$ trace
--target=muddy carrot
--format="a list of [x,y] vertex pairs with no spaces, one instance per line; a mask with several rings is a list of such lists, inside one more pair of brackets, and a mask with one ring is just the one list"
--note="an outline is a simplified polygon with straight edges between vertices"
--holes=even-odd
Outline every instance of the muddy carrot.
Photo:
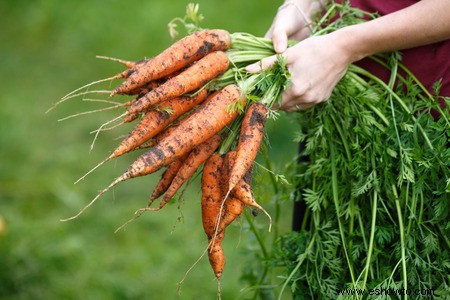
[[149,202],[147,206],[148,208],[152,203],[152,202],[158,198],[166,192],[172,182],[172,181],[178,172],[178,171],[184,163],[185,160],[188,156],[188,154],[176,160],[169,164],[166,170],[162,174],[160,179],[154,189],[149,200]]
[[131,90],[146,83],[166,76],[178,70],[203,57],[209,53],[215,51],[225,51],[230,47],[231,41],[230,35],[226,30],[217,29],[215,30],[206,30],[198,31],[181,39],[173,44],[158,55],[146,62],[142,68],[140,68],[118,87],[114,90],[113,94],[126,92],[127,90]]
[[228,189],[229,193],[251,167],[257,155],[263,138],[266,116],[268,109],[266,105],[259,102],[254,102],[248,108],[242,121],[241,130],[238,142],[235,159],[229,176]]
[[180,116],[189,111],[202,102],[207,98],[207,90],[203,90],[193,96],[176,97],[163,102],[157,108],[150,111],[145,114],[140,121],[129,134],[114,151],[111,155],[109,159],[115,158],[128,152],[157,135],[159,133]]
[[194,148],[186,159],[174,178],[164,195],[160,205],[156,210],[161,209],[165,204],[169,202],[180,188],[188,179],[192,177],[197,170],[214,152],[219,146],[222,140],[222,138],[218,135],[214,135],[213,137]]
[[127,113],[130,115],[143,112],[159,102],[189,93],[204,86],[208,82],[222,73],[225,72],[229,65],[228,57],[224,52],[218,51],[217,52],[213,52],[204,57],[188,68],[176,76],[169,79],[159,86],[138,99],[129,107]]
[[251,206],[256,208],[260,210],[266,214],[269,219],[269,232],[271,229],[272,219],[269,213],[260,205],[256,201],[253,195],[251,185],[252,187],[252,168],[250,168],[243,177],[233,189],[231,193],[233,195],[243,203],[247,206]]

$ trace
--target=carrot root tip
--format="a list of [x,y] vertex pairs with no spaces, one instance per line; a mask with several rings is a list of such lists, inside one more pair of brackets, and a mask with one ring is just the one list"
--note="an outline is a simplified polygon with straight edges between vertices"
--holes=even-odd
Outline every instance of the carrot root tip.
[[98,198],[119,183],[128,179],[131,178],[130,173],[126,172],[123,174],[115,180],[108,186],[98,193],[97,196],[93,199],[86,205],[75,215],[71,217],[63,219],[60,219],[61,222],[64,222],[72,220],[76,218],[81,215],[84,211],[96,202]]
[[73,183],[75,184],[79,183],[82,180],[95,170],[113,158],[113,156],[109,156],[109,157],[99,163],[94,167],[86,173],[76,181]]

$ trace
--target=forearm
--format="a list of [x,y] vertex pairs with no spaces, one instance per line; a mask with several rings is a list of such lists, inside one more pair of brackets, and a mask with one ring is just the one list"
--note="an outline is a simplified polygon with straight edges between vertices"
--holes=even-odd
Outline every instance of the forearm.
[[422,0],[415,4],[400,11],[395,12],[365,23],[347,27],[335,32],[336,42],[341,44],[348,51],[349,61],[353,62],[368,56],[378,53],[400,50],[437,42],[450,38],[450,1],[446,0]]

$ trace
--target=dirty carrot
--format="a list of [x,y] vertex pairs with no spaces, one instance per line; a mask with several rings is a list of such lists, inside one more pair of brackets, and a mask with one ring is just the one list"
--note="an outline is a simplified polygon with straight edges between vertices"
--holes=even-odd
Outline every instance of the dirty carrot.
[[207,159],[203,167],[201,184],[202,196],[201,204],[202,210],[202,223],[205,233],[209,239],[213,238],[217,220],[222,202],[222,195],[220,187],[223,159],[222,155],[215,153]]
[[112,95],[118,93],[122,93],[133,89],[146,83],[166,76],[188,65],[193,62],[198,60],[209,53],[215,51],[225,51],[230,47],[231,41],[230,35],[226,30],[217,29],[215,30],[204,30],[198,31],[179,40],[153,58],[148,61],[125,81],[113,91]]
[[162,84],[167,80],[171,78],[180,74],[185,69],[181,69],[165,77],[155,80],[149,82],[141,86],[135,88],[131,90],[128,90],[120,94],[125,95],[137,95],[137,97],[136,98],[129,101],[130,105],[138,99],[142,97],[149,92]]
[[205,163],[202,175],[202,197],[201,201],[202,213],[202,222],[204,230],[209,242],[208,252],[209,262],[218,281],[218,291],[220,291],[220,278],[223,272],[225,264],[225,257],[221,243],[224,237],[224,231],[215,236],[215,230],[222,202],[222,195],[220,185],[223,159],[220,154],[214,153]]
[[264,128],[267,116],[268,107],[264,104],[259,102],[253,102],[246,111],[241,126],[241,130],[236,151],[236,155],[231,172],[230,171],[228,186],[228,194],[251,167],[258,153],[264,134]]
[[161,176],[161,177],[154,189],[149,200],[148,207],[152,204],[152,202],[164,194],[169,187],[172,181],[178,172],[178,171],[184,163],[184,160],[187,158],[188,154],[174,161],[168,165],[168,166]]
[[193,96],[176,97],[163,102],[157,108],[147,112],[140,121],[129,134],[114,151],[111,155],[110,159],[117,157],[126,153],[140,145],[155,136],[180,116],[189,111],[202,102],[207,98],[207,90],[203,90]]
[[256,208],[260,210],[266,214],[269,219],[269,231],[271,230],[272,220],[270,215],[262,206],[258,204],[254,198],[251,187],[252,177],[252,168],[250,168],[243,177],[233,189],[232,194],[237,198],[244,204],[247,206],[251,206]]
[[220,279],[223,273],[225,265],[225,256],[222,245],[222,242],[224,238],[225,232],[220,232],[215,238],[215,239],[211,241],[208,251],[208,256],[210,264],[216,277],[218,281],[218,294],[220,294]]
[[219,214],[218,215],[218,219],[216,222],[216,235],[219,234],[239,216],[240,216],[243,211],[245,204],[237,198],[234,194],[230,193],[226,193],[226,188],[228,185],[229,175],[233,165],[236,155],[236,150],[231,150],[224,155],[222,169],[220,186],[222,198],[222,202]]
[[227,227],[235,220],[241,215],[245,207],[245,204],[238,198],[234,195],[230,194],[224,203],[223,212],[220,216],[220,220],[218,224],[217,225],[217,231],[218,235],[225,230],[226,226]]
[[200,166],[202,164],[210,157],[219,146],[222,140],[222,138],[218,135],[214,135],[214,136],[196,147],[191,151],[189,155],[186,159],[171,183],[164,195],[160,205],[154,210],[158,210],[165,206],[165,204],[169,202],[184,183],[190,178],[191,178]]
[[[124,92],[123,95],[137,95],[137,97],[135,98],[139,98],[143,96],[163,83],[159,81],[152,81],[140,87],[138,87],[129,91],[128,90],[125,94]],[[132,99],[131,101],[130,99],[130,106],[132,101],[133,102],[137,99]]]
[[191,92],[202,87],[211,80],[226,71],[229,65],[228,55],[221,51],[218,51],[210,53],[176,76],[172,77],[156,88],[150,91],[133,103],[131,107],[129,107],[127,113],[131,115],[142,112],[159,102]]

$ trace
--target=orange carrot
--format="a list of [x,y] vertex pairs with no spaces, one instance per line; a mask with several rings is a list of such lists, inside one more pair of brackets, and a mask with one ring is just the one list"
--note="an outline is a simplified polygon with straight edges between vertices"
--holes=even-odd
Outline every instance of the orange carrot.
[[191,97],[188,96],[172,98],[159,104],[159,109],[154,109],[146,113],[135,127],[110,156],[110,159],[117,157],[126,153],[150,139],[159,133],[181,115],[189,111],[202,102],[207,98],[207,90],[203,90]]
[[155,137],[148,141],[135,148],[135,150],[144,149],[148,149],[155,146],[156,145],[163,139],[171,135],[171,132],[179,125],[178,121],[177,123],[173,123],[165,128],[164,130],[155,136]]
[[220,211],[216,225],[216,233],[219,234],[239,216],[241,215],[245,206],[243,202],[238,199],[234,194],[229,193],[225,195],[227,191],[226,189],[229,178],[230,171],[231,171],[236,154],[236,150],[231,150],[224,155],[221,177],[222,178],[221,183],[222,206]]
[[190,153],[177,173],[164,195],[160,205],[154,210],[158,210],[165,206],[173,197],[182,185],[190,178],[191,178],[200,166],[203,163],[210,157],[219,146],[222,140],[222,138],[218,135],[214,135],[213,137],[194,148]]
[[210,156],[210,157],[205,163],[202,175],[202,198],[201,202],[202,212],[202,222],[205,234],[207,235],[209,243],[208,252],[209,261],[220,287],[220,278],[223,272],[225,264],[225,257],[221,243],[224,237],[224,232],[215,235],[216,222],[217,222],[222,202],[222,196],[220,186],[222,167],[223,159],[221,155],[216,153]]
[[270,224],[269,225],[269,232],[271,228],[272,220],[270,215],[262,206],[258,204],[254,198],[251,188],[252,176],[252,168],[250,168],[243,177],[233,189],[232,194],[237,198],[244,204],[247,206],[251,206],[256,208],[262,211],[268,216]]
[[217,226],[217,230],[218,234],[219,234],[224,231],[226,227],[227,227],[235,220],[241,215],[245,207],[245,204],[238,198],[233,195],[229,195],[227,199],[225,200],[224,205],[223,212],[220,216],[220,220]]
[[208,257],[212,268],[216,278],[218,279],[219,293],[220,291],[220,279],[223,273],[223,272],[225,265],[225,256],[222,245],[221,244],[223,240],[224,236],[224,232],[220,232],[214,239],[209,247],[208,252]]
[[221,183],[221,177],[223,158],[219,153],[215,153],[207,159],[204,165],[202,173],[202,200],[201,204],[202,210],[202,221],[203,227],[208,239],[212,239],[215,232],[216,224],[222,202],[222,195],[220,187]]
[[162,174],[160,179],[154,189],[150,198],[149,202],[147,206],[148,208],[152,203],[152,202],[164,194],[169,187],[172,181],[178,172],[178,171],[184,163],[185,159],[189,156],[185,155],[169,164],[166,170]]
[[229,176],[228,189],[228,194],[251,167],[257,155],[263,138],[266,116],[268,109],[266,105],[259,102],[253,102],[246,112],[242,122],[240,136],[238,142],[236,155],[233,166]]
[[[270,216],[264,208],[257,203],[253,196],[251,188],[252,180],[252,165],[243,177],[235,186],[231,192],[227,194],[228,183],[230,179],[230,174],[236,159],[237,151],[235,150],[231,150],[226,153],[223,164],[222,170],[221,192],[223,197],[227,196],[224,202],[223,212],[221,214],[221,222],[216,231],[220,232],[242,213],[243,208],[246,206],[251,206],[259,209],[265,213],[269,218],[270,221],[269,230],[270,231],[272,220]],[[242,204],[238,203],[239,200]],[[228,214],[228,216],[224,215]]]
[[154,146],[135,160],[124,173],[103,190],[88,204],[76,215],[64,220],[69,220],[78,217],[81,213],[95,202],[100,196],[119,183],[129,179],[150,174],[156,171],[189,152],[195,147],[202,143],[216,134],[233,121],[238,115],[238,110],[228,111],[229,106],[236,102],[240,102],[245,103],[245,99],[242,99],[240,88],[232,83],[210,97],[190,115],[184,119],[172,130],[170,135],[164,137]]
[[193,91],[202,87],[211,80],[227,70],[229,63],[228,57],[223,51],[218,51],[210,53],[176,76],[169,79],[159,86],[135,101],[128,109],[127,113],[131,115],[142,112],[159,102],[188,93]]
[[216,29],[218,30],[204,30],[196,32],[181,39],[153,58],[149,60],[140,68],[118,87],[114,90],[113,94],[126,92],[127,90],[131,90],[146,83],[166,76],[184,67],[193,62],[198,60],[207,54],[214,51],[225,51],[230,47],[231,41],[230,34],[224,30]]
[[[156,88],[163,83],[159,81],[151,81],[143,86],[136,88],[125,93],[122,94],[125,95],[137,95],[137,98],[139,98],[143,96],[152,90]],[[137,100],[136,98],[135,98],[126,103],[128,104],[129,107],[133,102]]]
[[156,88],[162,84],[167,80],[171,78],[180,74],[185,69],[181,69],[171,74],[170,75],[147,83],[142,86],[137,87],[134,89],[122,93],[120,94],[127,95],[137,95],[137,98],[133,99],[129,101],[130,105],[137,100],[152,90]]
[[228,187],[229,177],[236,155],[236,151],[234,148],[233,150],[229,150],[224,156],[222,170],[223,168],[222,175],[221,186],[222,200],[225,201],[224,197],[227,193],[228,191]]

